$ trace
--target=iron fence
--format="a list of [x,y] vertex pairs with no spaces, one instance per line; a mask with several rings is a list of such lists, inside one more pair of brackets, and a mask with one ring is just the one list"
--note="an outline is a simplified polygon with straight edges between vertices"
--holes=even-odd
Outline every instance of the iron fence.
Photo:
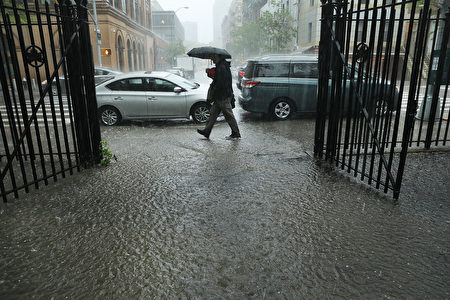
[[449,140],[449,104],[447,100],[449,88],[450,56],[448,47],[450,31],[450,7],[444,16],[441,11],[431,8],[429,0],[425,0],[422,7],[418,7],[417,1],[390,1],[386,0],[358,1],[325,1],[322,6],[321,37],[319,51],[320,77],[315,139],[315,155],[331,162],[378,189],[382,186],[385,193],[391,190],[394,198],[398,200],[407,153],[412,146],[427,149],[433,146],[446,145]]
[[0,127],[2,142],[0,146],[0,190],[4,203],[11,193],[17,198],[21,190],[29,192],[31,185],[38,189],[42,181],[46,186],[50,180],[57,181],[58,177],[64,177],[68,174],[73,174],[73,170],[80,170],[80,166],[86,166],[100,161],[100,133],[97,115],[94,80],[94,70],[87,19],[86,1],[60,1],[51,5],[46,1],[14,1],[0,0],[1,21],[0,26],[0,77],[1,85],[0,108]]

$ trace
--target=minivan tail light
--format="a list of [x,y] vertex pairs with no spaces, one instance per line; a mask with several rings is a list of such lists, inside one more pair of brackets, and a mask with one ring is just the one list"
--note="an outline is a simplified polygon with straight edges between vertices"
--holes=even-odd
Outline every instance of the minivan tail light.
[[244,87],[247,88],[252,88],[260,83],[260,81],[249,81],[245,83]]
[[244,71],[240,71],[239,74],[239,76],[244,76],[245,72]]

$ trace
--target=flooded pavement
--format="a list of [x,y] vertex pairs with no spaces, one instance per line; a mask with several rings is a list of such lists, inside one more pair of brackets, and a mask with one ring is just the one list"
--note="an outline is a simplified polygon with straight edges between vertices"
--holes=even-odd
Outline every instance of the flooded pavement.
[[133,122],[110,128],[102,127],[102,136],[118,159],[109,166],[88,169],[1,206],[0,214],[0,299],[56,298],[85,299],[97,298],[106,299],[243,299],[378,298],[398,298],[441,299],[450,297],[450,248],[449,153],[409,153],[399,204],[394,204],[392,198],[373,189],[313,158],[314,119],[295,118],[284,122],[275,122],[236,109],[243,139],[232,141],[224,139],[231,131],[223,120],[215,125],[209,141],[196,133],[197,125],[187,121]]
[[[230,131],[225,121],[217,123],[208,141],[194,132],[198,126],[189,122],[164,122],[130,123],[111,128],[102,127],[102,137],[119,160],[109,166],[89,169],[4,205],[0,217],[0,299],[46,298],[107,299],[189,298],[206,299],[393,298],[450,298],[450,226],[448,192],[448,154],[414,154],[406,176],[399,204],[395,205],[390,197],[362,185],[311,157],[314,121],[299,119],[282,122],[273,122],[239,112],[242,140],[230,141],[223,139]],[[443,166],[440,174],[426,171],[430,167]]]

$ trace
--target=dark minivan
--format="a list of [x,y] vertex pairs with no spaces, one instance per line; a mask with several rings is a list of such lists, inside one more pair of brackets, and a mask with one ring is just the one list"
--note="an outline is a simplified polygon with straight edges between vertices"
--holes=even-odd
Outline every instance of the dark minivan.
[[[293,56],[287,55],[274,55],[249,60],[246,67],[244,76],[241,81],[242,91],[238,97],[241,107],[246,111],[268,114],[274,118],[280,120],[288,119],[294,112],[309,113],[315,113],[317,108],[317,97],[319,72],[318,67],[318,59],[317,55],[297,55]],[[394,103],[388,106],[390,110],[395,109],[398,98],[398,91],[396,90],[394,99]],[[379,99],[385,99],[388,97],[380,97],[376,96],[376,101],[378,106]],[[391,85],[388,81],[385,86]]]

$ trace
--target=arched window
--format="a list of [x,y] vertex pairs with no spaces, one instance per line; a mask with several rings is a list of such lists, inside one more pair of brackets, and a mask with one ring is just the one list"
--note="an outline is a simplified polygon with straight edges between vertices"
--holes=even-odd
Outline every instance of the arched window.
[[142,62],[142,48],[140,44],[138,46],[138,50],[139,66],[139,70],[142,70],[143,69]]
[[118,36],[117,44],[118,62],[119,70],[122,71],[123,71],[124,68],[123,53],[124,50],[123,43],[121,36]]
[[133,42],[133,56],[134,66],[134,70],[137,70],[137,53],[136,44],[137,43]]
[[130,41],[128,39],[127,43],[127,47],[128,63],[128,70],[131,71],[132,71],[132,50]]

